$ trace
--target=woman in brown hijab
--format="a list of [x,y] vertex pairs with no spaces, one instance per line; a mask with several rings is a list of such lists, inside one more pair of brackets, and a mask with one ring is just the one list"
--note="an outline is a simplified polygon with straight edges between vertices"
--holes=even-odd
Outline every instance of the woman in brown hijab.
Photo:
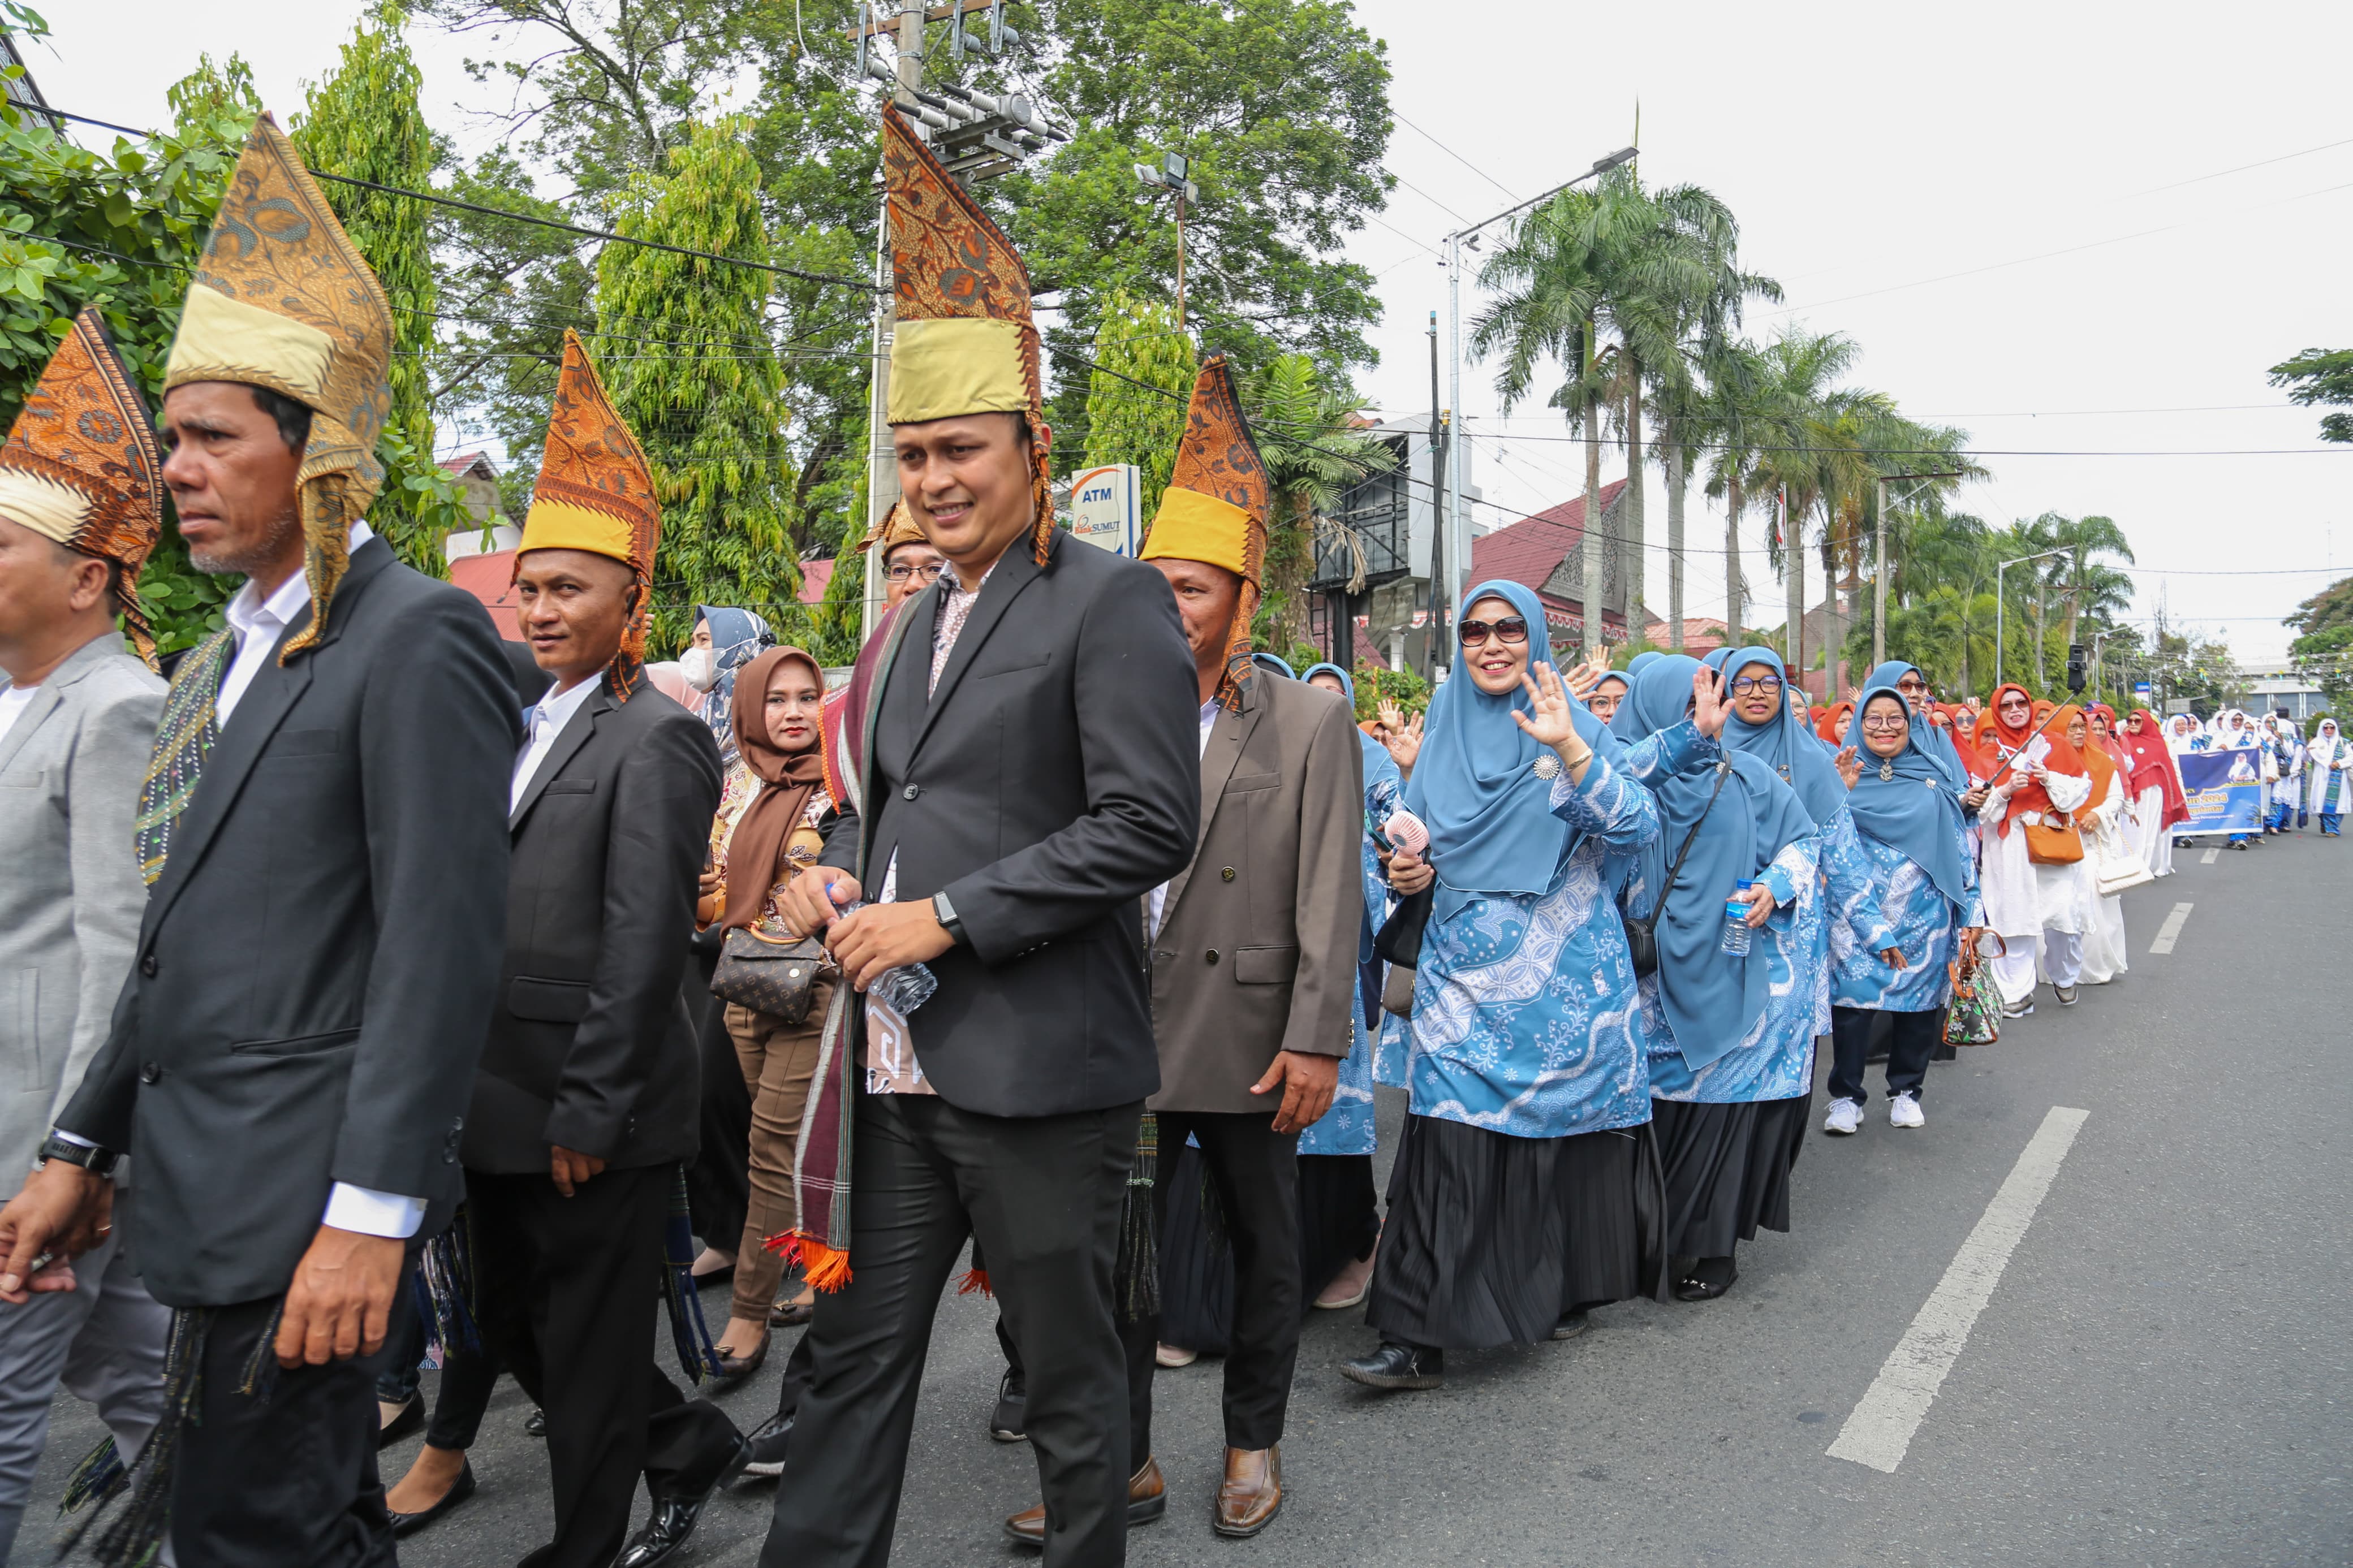
[[[717,879],[704,908],[723,929],[744,928],[781,942],[797,936],[779,920],[776,898],[802,870],[815,864],[822,842],[816,824],[832,805],[823,780],[819,738],[825,679],[813,657],[786,646],[763,652],[742,669],[733,690],[732,719],[743,767],[730,777],[712,832],[712,866]],[[818,1053],[819,1036],[836,975],[828,961],[817,982],[808,1014],[798,1026],[730,1002],[724,1016],[753,1102],[750,1150],[750,1199],[736,1267],[729,1323],[716,1344],[723,1359],[718,1387],[733,1386],[761,1367],[766,1354],[772,1308],[780,1322],[806,1321],[809,1301],[775,1306],[785,1263],[762,1244],[793,1226],[792,1155]]]

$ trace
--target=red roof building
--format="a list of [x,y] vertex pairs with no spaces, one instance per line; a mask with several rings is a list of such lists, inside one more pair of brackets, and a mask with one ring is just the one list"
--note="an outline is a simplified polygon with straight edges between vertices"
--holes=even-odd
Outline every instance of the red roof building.
[[[1583,635],[1584,607],[1582,545],[1585,534],[1585,501],[1582,495],[1473,540],[1472,577],[1474,583],[1501,578],[1535,588],[1555,630]],[[1604,641],[1624,641],[1626,635],[1624,594],[1614,543],[1606,563],[1601,610]],[[1626,482],[1621,479],[1601,487],[1599,497],[1604,529],[1614,534]]]

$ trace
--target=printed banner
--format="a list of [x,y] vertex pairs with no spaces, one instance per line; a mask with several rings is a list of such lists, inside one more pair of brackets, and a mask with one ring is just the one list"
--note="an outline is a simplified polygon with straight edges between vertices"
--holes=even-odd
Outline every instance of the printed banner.
[[2181,753],[2178,758],[2190,817],[2172,830],[2178,834],[2219,833],[2247,833],[2260,831],[2261,787],[2261,752],[2253,748]]

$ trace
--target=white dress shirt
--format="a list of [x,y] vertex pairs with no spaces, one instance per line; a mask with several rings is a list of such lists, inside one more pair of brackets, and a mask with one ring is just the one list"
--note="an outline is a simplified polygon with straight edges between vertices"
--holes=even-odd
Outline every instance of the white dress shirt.
[[21,714],[39,690],[39,686],[23,687],[9,683],[0,685],[0,739],[5,739]]
[[[249,578],[225,607],[225,619],[237,638],[237,651],[215,700],[215,723],[224,730],[244,694],[273,652],[287,627],[311,601],[307,575],[298,568],[264,601]],[[349,549],[354,552],[375,536],[363,520],[351,525]]]
[[510,814],[519,806],[534,775],[552,749],[554,742],[601,683],[601,672],[544,697],[525,714],[526,742],[518,757],[511,783]]
[[[1220,706],[1215,697],[1202,705],[1199,715],[1198,755],[1204,756]],[[1151,937],[1155,939],[1162,925],[1165,903],[1169,884],[1165,881],[1147,894]],[[1205,809],[1211,803],[1205,803]]]

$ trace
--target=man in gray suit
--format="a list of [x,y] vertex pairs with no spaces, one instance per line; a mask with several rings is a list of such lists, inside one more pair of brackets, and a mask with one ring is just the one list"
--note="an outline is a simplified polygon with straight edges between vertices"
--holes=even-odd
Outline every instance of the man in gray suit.
[[[90,312],[84,312],[0,450],[0,1064],[15,1089],[0,1100],[0,1177],[11,1193],[33,1163],[67,1088],[77,1083],[104,1037],[116,996],[129,970],[146,895],[133,846],[132,821],[165,685],[126,648],[114,623],[159,529],[157,462],[146,412]],[[146,1290],[112,1231],[72,1266],[73,1286],[0,1307],[0,1562],[8,1561],[46,1438],[52,1395],[58,1384],[96,1405],[127,1465],[163,1409],[162,1363],[170,1314]],[[79,437],[83,417],[112,438],[101,444]],[[58,509],[53,484],[79,498]]]

